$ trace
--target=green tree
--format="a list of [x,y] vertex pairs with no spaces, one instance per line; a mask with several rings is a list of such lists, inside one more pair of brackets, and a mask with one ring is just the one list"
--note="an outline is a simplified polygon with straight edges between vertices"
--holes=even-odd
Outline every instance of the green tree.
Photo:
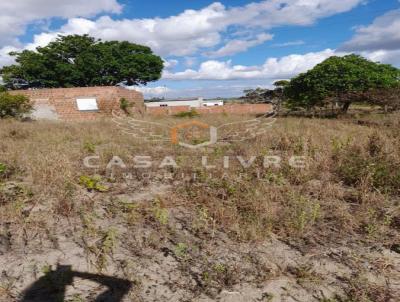
[[363,94],[370,89],[387,89],[399,85],[400,74],[400,70],[390,65],[375,63],[355,54],[342,57],[333,57],[329,58],[309,71],[299,75],[291,80],[289,84],[285,89],[285,95],[287,96],[289,105],[293,107],[301,107],[309,109],[318,106],[325,106],[330,102],[334,102],[340,104],[343,112],[347,112],[352,102],[362,100]]
[[278,88],[283,88],[287,87],[290,83],[290,81],[286,80],[279,80],[275,82],[274,83],[273,85]]
[[161,58],[155,55],[149,47],[126,42],[111,41],[104,42],[85,35],[72,35],[70,36],[60,36],[53,42],[44,47],[40,47],[33,51],[28,50],[11,53],[15,58],[17,64],[5,67],[1,71],[6,82],[14,78],[22,78],[30,82],[38,83],[44,87],[53,87],[102,86],[113,85],[126,80],[128,85],[145,84],[160,79],[163,68],[163,62]]
[[289,85],[290,81],[286,80],[281,80],[274,82],[275,89],[273,91],[275,107],[278,113],[279,112],[281,111],[282,104],[285,100],[285,90],[288,85]]
[[368,91],[363,94],[363,99],[367,101],[370,104],[380,106],[384,108],[385,112],[390,111],[400,110],[400,84],[396,87],[384,89],[373,89]]
[[285,87],[290,83],[286,80],[281,80],[277,81],[273,84],[276,87],[273,89],[266,89],[262,88],[250,89],[244,91],[245,95],[243,98],[247,103],[271,103],[275,105],[275,109],[279,112],[281,105],[285,98],[284,91]]
[[21,117],[25,114],[31,113],[32,109],[32,105],[27,97],[22,95],[11,95],[3,91],[0,95],[0,118],[11,117]]
[[254,89],[250,89],[244,90],[245,97],[244,95],[243,99],[248,103],[254,103],[252,104],[261,103],[268,103],[272,102],[272,99],[274,95],[273,90],[261,88],[258,88]]

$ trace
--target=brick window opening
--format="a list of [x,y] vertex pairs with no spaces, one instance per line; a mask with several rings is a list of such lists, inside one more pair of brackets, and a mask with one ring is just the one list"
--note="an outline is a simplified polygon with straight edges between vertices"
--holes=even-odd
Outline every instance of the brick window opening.
[[96,98],[77,98],[76,100],[77,106],[79,111],[91,112],[95,112],[99,111],[97,100]]

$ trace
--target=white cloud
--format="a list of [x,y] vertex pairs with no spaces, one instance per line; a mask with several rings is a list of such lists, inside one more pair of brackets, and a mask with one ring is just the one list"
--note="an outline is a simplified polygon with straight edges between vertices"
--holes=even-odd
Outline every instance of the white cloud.
[[246,79],[264,79],[289,78],[299,73],[304,72],[312,68],[317,64],[334,55],[341,55],[334,52],[334,50],[326,49],[325,51],[309,53],[302,55],[295,54],[279,58],[268,58],[262,66],[254,66],[232,65],[232,61],[222,61],[210,60],[202,63],[198,70],[188,69],[182,72],[172,73],[165,71],[163,75],[163,79],[176,80],[223,80]]
[[12,44],[17,44],[16,37],[24,33],[27,25],[34,22],[54,17],[69,18],[80,16],[81,17],[90,17],[102,12],[108,12],[117,13],[121,11],[122,6],[118,4],[117,0],[88,0],[84,1],[80,0],[10,0],[2,0],[0,3],[0,46],[7,43]]
[[258,35],[253,39],[242,40],[236,39],[229,41],[226,45],[215,51],[212,51],[205,54],[208,56],[217,58],[218,57],[222,57],[236,54],[237,53],[244,52],[248,50],[249,48],[262,44],[267,41],[273,39],[273,35],[264,33]]
[[191,67],[197,64],[198,60],[198,58],[194,57],[185,57],[185,66],[190,68]]
[[[223,16],[226,10],[220,3],[216,3],[198,11],[192,10],[187,10],[179,15],[163,19],[159,18],[149,19],[132,19],[114,20],[108,16],[102,17],[94,21],[90,21],[82,18],[72,19],[64,26],[60,30],[60,32],[74,32],[78,29],[92,36],[106,40],[124,40],[149,46],[158,54],[164,56],[172,55],[181,56],[186,56],[195,53],[200,49],[214,46],[220,43],[221,38],[219,33],[225,26],[219,26],[213,21]],[[74,26],[81,23],[85,23],[83,31],[81,26]]]
[[[188,56],[196,53],[201,50],[208,49],[218,46],[221,42],[221,36],[229,27],[259,29],[269,29],[276,26],[289,25],[308,25],[321,18],[350,10],[364,0],[344,0],[340,1],[322,0],[268,0],[253,3],[240,7],[228,8],[217,2],[199,10],[187,10],[178,15],[167,18],[114,20],[109,17],[103,17],[93,22],[92,28],[87,32],[93,36],[107,40],[113,39],[120,40],[128,40],[132,42],[140,43],[150,46],[157,53],[163,55]],[[232,48],[236,45],[227,45]]]
[[363,2],[363,0],[343,0],[339,1],[325,0],[288,0],[284,1],[280,0],[271,0],[248,4],[243,7],[232,8],[224,22],[232,22],[232,20],[239,24],[243,24],[247,26],[260,26],[264,28],[269,28],[281,25],[310,25],[318,19],[339,13],[345,12],[350,10],[359,4]]
[[13,64],[14,62],[14,58],[8,55],[10,52],[14,51],[18,51],[18,49],[14,47],[8,46],[0,49],[0,67],[7,65]]
[[283,43],[278,43],[271,45],[274,47],[283,47],[296,46],[303,45],[306,43],[302,40],[297,40],[295,41],[291,41]]
[[128,86],[127,86],[126,88],[130,90],[135,90],[143,93],[146,97],[153,96],[163,96],[167,94],[172,92],[173,90],[165,86],[149,87]]
[[170,70],[175,68],[179,63],[179,61],[177,60],[172,59],[168,60],[169,59],[164,59],[164,67],[166,70]]
[[[72,33],[87,34],[106,40],[125,40],[150,46],[159,55],[189,56],[202,51],[216,51],[215,55],[240,51],[268,40],[269,36],[265,34],[250,40],[235,39],[221,48],[222,35],[227,35],[227,31],[231,26],[237,31],[247,31],[252,33],[270,29],[276,26],[291,25],[309,25],[321,18],[350,10],[364,0],[344,0],[340,1],[322,0],[269,0],[253,3],[239,7],[227,8],[218,1],[202,9],[196,10],[186,10],[178,15],[165,18],[131,19],[115,20],[108,16],[101,17],[93,21],[82,18],[73,18],[77,16],[87,16],[104,11],[119,12],[121,7],[115,0],[85,1],[76,0],[64,1],[39,0],[41,4],[36,0],[17,0],[9,3],[16,4],[0,4],[1,18],[6,25],[2,27],[9,38],[17,36],[23,32],[23,25],[33,21],[56,16],[67,18],[71,18],[66,25],[60,28],[57,32],[64,34]],[[10,17],[14,20],[20,20],[20,26],[11,26],[20,29],[16,31],[9,31],[10,25],[5,20]],[[220,50],[215,50],[220,45]]]
[[255,87],[266,87],[256,84],[247,85],[239,84],[234,84],[230,83],[229,85],[213,85],[212,87],[206,86],[199,86],[184,88],[176,89],[172,89],[164,86],[152,87],[133,87],[129,89],[140,91],[144,94],[145,99],[149,99],[155,97],[164,97],[167,99],[192,98],[202,97],[206,98],[223,97],[234,97],[242,95],[244,90],[249,89]]
[[[47,45],[51,42],[55,40],[60,33],[58,32],[54,32],[50,33],[43,33],[36,35],[34,35],[33,40],[32,42],[20,47],[8,46],[6,46],[0,49],[0,68],[4,66],[13,64],[15,62],[14,57],[9,56],[9,53],[13,51],[17,52],[21,52],[25,49],[30,50],[34,50],[38,47],[42,47]],[[74,32],[68,32],[66,31],[62,34],[67,34],[71,33],[72,34]]]
[[[201,97],[205,98],[226,97],[236,97],[242,95],[244,90],[255,86],[238,85],[234,85],[230,84],[228,85],[214,85],[211,87],[199,86],[201,87],[184,88],[177,90],[170,90],[166,95],[167,99],[180,98],[194,98]],[[145,95],[147,97],[151,97],[155,95]]]
[[400,8],[387,13],[375,19],[371,25],[357,28],[355,36],[349,41],[344,44],[341,48],[344,51],[365,51],[392,50],[396,50],[400,49]]
[[377,18],[368,26],[362,26],[357,28],[354,37],[340,47],[339,51],[353,52],[358,53],[367,58],[373,61],[400,66],[400,9],[393,10]]
[[367,51],[361,52],[360,54],[365,57],[373,61],[382,63],[396,65],[394,66],[400,67],[400,49],[396,50],[387,50]]

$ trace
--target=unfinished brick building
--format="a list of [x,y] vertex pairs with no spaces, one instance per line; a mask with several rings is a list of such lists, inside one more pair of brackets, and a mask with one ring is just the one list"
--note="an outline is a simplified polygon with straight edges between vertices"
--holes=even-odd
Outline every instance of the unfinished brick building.
[[27,90],[12,91],[11,94],[22,94],[27,96],[34,105],[34,111],[32,114],[32,118],[43,119],[77,121],[93,120],[98,118],[110,116],[113,110],[120,110],[120,101],[123,97],[134,106],[130,110],[138,111],[142,109],[144,105],[144,101],[142,93],[133,90],[129,90],[119,87],[110,86],[106,87],[91,87],[69,88],[49,89]]

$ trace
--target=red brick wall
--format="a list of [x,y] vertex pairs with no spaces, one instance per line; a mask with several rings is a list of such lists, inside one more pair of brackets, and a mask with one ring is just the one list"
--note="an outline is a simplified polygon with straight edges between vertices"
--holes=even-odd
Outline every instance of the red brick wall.
[[240,114],[264,114],[273,111],[273,106],[270,104],[234,104],[230,105],[219,106],[209,107],[203,107],[195,110],[197,111],[201,114],[208,114],[206,113],[213,114],[217,113]]
[[172,115],[177,114],[181,112],[186,112],[191,110],[190,107],[191,106],[175,106],[171,107],[148,107],[146,108],[146,112],[151,115]]
[[[201,114],[224,114],[222,113],[231,114],[236,114],[240,115],[251,114],[264,114],[273,111],[273,106],[270,104],[234,104],[230,105],[195,108],[195,111]],[[190,111],[191,110],[189,106],[177,106],[173,107],[147,107],[146,112],[151,115],[171,115],[176,114],[180,112]]]
[[[28,96],[33,103],[38,104],[45,104],[54,106],[59,118],[63,120],[91,120],[112,115],[111,114],[112,110],[120,110],[120,99],[124,98],[133,104],[132,111],[143,111],[144,102],[142,93],[132,90],[128,90],[123,88],[111,86],[103,87],[88,87],[70,88],[48,89],[28,90],[12,91],[11,94],[22,94]],[[91,112],[79,111],[77,107],[76,100],[78,98],[96,98],[97,100],[99,110],[96,112]]]

